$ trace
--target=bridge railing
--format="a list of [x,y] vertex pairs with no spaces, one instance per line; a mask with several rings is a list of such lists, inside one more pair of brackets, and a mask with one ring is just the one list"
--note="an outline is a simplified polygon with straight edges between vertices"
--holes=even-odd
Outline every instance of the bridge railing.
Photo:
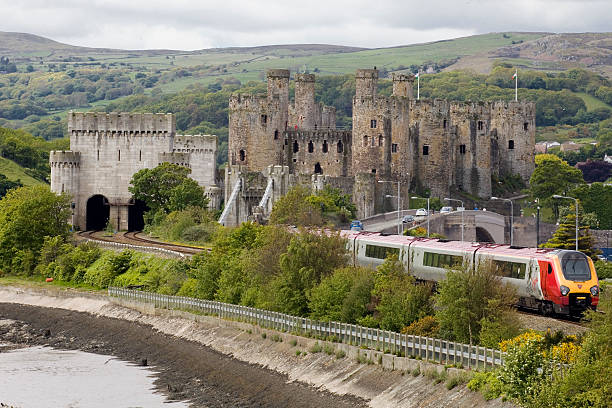
[[167,295],[115,287],[108,287],[109,296],[151,305],[157,308],[173,309],[196,312],[255,324],[265,328],[335,341],[403,356],[418,358],[443,364],[460,364],[465,367],[485,370],[502,365],[505,354],[498,350],[434,338],[399,333],[351,324],[329,321],[321,321],[255,308],[201,299]]

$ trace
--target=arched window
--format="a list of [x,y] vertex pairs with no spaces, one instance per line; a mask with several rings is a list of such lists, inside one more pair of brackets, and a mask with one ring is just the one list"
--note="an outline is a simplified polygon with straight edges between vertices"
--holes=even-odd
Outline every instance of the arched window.
[[323,153],[327,153],[328,151],[328,145],[326,140],[324,140],[322,148]]
[[382,135],[379,135],[378,140],[378,146],[381,147],[383,146],[383,139]]
[[239,154],[240,161],[244,161],[245,159],[245,151],[240,149]]
[[321,166],[319,162],[318,161],[315,165],[314,169],[314,173],[317,174],[321,174],[323,173],[322,170]]
[[299,150],[299,145],[297,141],[294,141],[293,146],[293,153],[297,153]]
[[313,153],[314,149],[314,146],[312,141],[309,141],[308,146],[308,151],[309,153]]
[[279,133],[278,130],[275,130],[274,135],[274,140],[277,140],[278,138]]
[[367,135],[363,137],[363,146],[366,147],[368,146],[368,137]]
[[337,152],[339,153],[343,153],[343,146],[342,141],[338,141],[337,146]]

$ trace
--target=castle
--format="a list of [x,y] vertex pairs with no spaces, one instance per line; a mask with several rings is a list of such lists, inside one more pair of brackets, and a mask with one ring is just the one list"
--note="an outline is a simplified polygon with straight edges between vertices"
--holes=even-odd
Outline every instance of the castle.
[[215,180],[215,165],[217,150],[217,137],[209,135],[176,135],[175,118],[173,114],[103,113],[80,113],[70,112],[67,117],[71,151],[52,151],[50,155],[51,177],[51,190],[57,193],[66,192],[72,194],[72,223],[76,228],[84,230],[102,230],[109,220],[115,230],[141,230],[143,226],[143,213],[146,209],[143,203],[135,201],[128,189],[132,175],[143,168],[153,168],[164,162],[174,163],[191,168],[191,177],[204,187],[212,208],[220,206],[222,192]]
[[229,142],[225,184],[226,207],[220,221],[226,225],[236,225],[254,216],[267,216],[275,200],[296,183],[311,183],[315,189],[329,184],[351,194],[361,218],[394,208],[396,187],[387,181],[399,182],[402,196],[428,191],[431,197],[449,197],[452,191],[461,190],[475,196],[491,197],[491,175],[503,176],[517,174],[527,183],[534,167],[535,123],[535,104],[531,102],[452,102],[445,100],[418,100],[413,97],[414,75],[392,74],[393,94],[389,97],[377,95],[378,71],[374,69],[358,69],[355,76],[356,90],[352,105],[352,131],[335,129],[336,113],[334,108],[315,102],[315,77],[311,74],[295,74],[295,98],[292,105],[289,100],[289,70],[276,69],[267,71],[267,96],[233,94],[229,102]]

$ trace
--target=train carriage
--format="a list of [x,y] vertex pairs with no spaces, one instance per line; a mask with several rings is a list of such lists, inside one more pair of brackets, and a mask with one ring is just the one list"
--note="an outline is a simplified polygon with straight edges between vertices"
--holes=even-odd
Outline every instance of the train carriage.
[[599,298],[599,289],[597,276],[592,260],[579,251],[515,247],[507,245],[463,242],[352,231],[342,231],[341,235],[347,239],[347,245],[353,264],[375,267],[383,263],[388,254],[397,253],[399,258],[416,278],[429,281],[440,281],[444,278],[448,269],[457,266],[472,268],[481,263],[490,262],[504,281],[516,288],[520,306],[538,310],[545,314],[555,313],[571,315],[578,315],[589,308],[596,309]]

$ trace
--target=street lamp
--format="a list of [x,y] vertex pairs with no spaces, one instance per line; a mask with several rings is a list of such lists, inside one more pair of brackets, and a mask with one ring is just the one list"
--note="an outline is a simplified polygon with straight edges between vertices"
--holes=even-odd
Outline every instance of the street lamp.
[[575,201],[575,219],[576,217],[575,226],[575,235],[576,237],[575,250],[578,251],[579,243],[578,244],[579,236],[578,214],[578,199],[572,197],[557,195],[553,195],[552,197],[556,199],[571,199]]
[[401,213],[400,204],[400,186],[401,182],[399,181],[383,180],[379,180],[378,183],[397,183],[398,188],[397,193],[397,197],[398,201],[397,205],[398,221],[397,227],[398,235],[401,235],[400,231],[401,225],[401,218],[400,211]]
[[[427,237],[431,236],[430,235],[430,225],[429,221],[430,215],[430,197],[427,197]],[[422,197],[412,196],[411,199],[418,199]]]
[[[461,211],[461,240],[463,243],[464,239],[464,211]],[[455,201],[460,202],[462,208],[465,209],[464,205],[462,200],[449,198],[444,198],[445,201]]]
[[491,200],[499,200],[503,201],[510,202],[511,209],[510,222],[510,245],[513,246],[513,201],[510,199],[501,198],[495,197],[491,197]]

